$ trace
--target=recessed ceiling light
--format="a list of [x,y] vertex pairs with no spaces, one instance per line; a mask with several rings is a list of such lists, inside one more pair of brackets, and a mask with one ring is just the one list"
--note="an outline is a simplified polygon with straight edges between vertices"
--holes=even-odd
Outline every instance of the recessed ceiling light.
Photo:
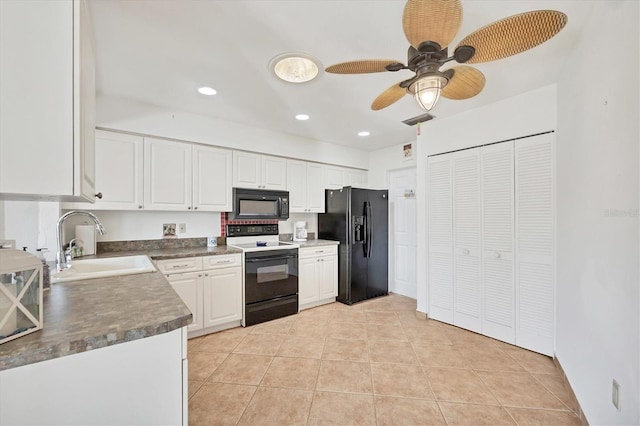
[[309,115],[305,114],[297,114],[295,117],[297,120],[304,121],[309,119],[310,118]]
[[365,137],[370,135],[370,132],[366,131],[360,131],[359,133],[358,131],[358,136]]
[[204,95],[211,96],[216,94],[217,92],[216,90],[210,87],[205,86],[203,87],[198,88],[198,92]]
[[302,83],[310,81],[317,77],[321,69],[320,62],[311,56],[303,53],[293,52],[289,52],[277,56],[270,61],[269,67],[276,77],[284,81],[292,83]]

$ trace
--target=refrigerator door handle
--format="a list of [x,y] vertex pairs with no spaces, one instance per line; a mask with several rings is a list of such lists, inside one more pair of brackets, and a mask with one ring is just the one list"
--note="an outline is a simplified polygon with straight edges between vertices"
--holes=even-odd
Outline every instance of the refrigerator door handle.
[[372,241],[372,210],[371,205],[368,200],[365,204],[365,215],[366,219],[365,221],[366,231],[365,229],[366,240],[365,244],[366,248],[366,257],[369,258],[371,257]]

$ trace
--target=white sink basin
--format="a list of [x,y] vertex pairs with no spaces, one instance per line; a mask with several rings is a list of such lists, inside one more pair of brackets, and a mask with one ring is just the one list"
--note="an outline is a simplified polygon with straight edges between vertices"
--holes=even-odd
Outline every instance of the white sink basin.
[[51,282],[56,283],[88,279],[124,275],[138,274],[156,271],[156,269],[148,257],[143,254],[138,256],[129,256],[106,258],[79,260],[72,260],[70,268],[63,271],[56,272],[51,275]]

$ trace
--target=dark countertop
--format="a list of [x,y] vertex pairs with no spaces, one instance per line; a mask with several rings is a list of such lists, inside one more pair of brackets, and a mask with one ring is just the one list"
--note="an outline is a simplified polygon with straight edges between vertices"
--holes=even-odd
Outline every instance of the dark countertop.
[[172,331],[192,323],[192,315],[162,274],[158,272],[147,273],[53,284],[50,290],[44,292],[43,301],[44,323],[43,329],[0,345],[0,371],[51,359],[131,341]]
[[155,260],[203,256],[233,254],[238,254],[242,253],[242,250],[224,245],[209,248],[207,247],[193,247],[175,248],[153,249],[122,251],[117,251],[98,254],[96,257],[116,257],[123,256],[146,255]]

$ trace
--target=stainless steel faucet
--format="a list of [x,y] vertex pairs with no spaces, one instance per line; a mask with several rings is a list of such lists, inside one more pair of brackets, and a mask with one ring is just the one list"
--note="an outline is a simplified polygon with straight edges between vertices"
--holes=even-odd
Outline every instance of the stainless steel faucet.
[[57,268],[59,271],[69,267],[68,260],[65,253],[63,235],[63,224],[67,218],[77,215],[84,215],[89,217],[95,222],[97,231],[100,235],[104,235],[104,229],[99,219],[91,212],[78,210],[72,210],[62,215],[58,220],[56,225],[57,229],[58,250],[57,253]]

